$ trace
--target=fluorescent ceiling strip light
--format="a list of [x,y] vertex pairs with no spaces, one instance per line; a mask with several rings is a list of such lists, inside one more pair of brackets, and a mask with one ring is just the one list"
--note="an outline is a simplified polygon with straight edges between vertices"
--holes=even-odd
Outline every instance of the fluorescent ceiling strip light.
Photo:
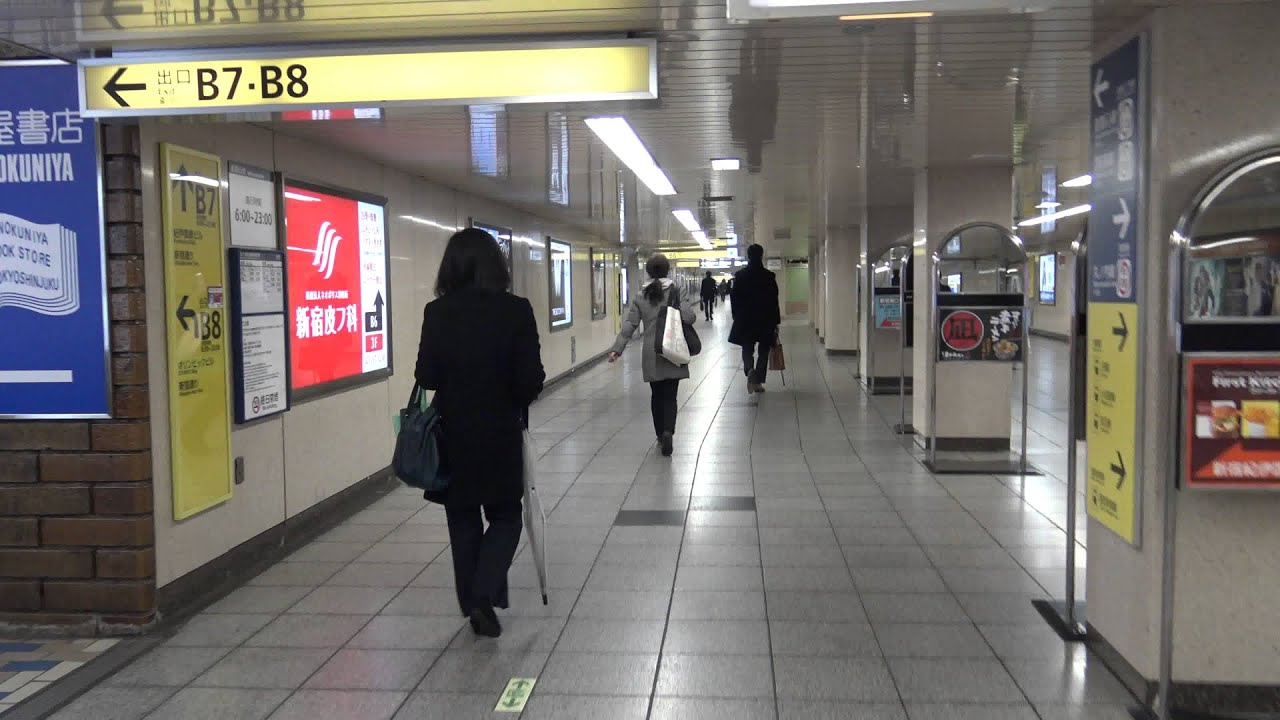
[[585,122],[600,139],[656,196],[676,195],[676,191],[667,175],[658,167],[654,159],[625,118],[619,117],[586,118]]
[[698,230],[690,233],[693,237],[703,249],[708,250],[713,249],[713,245],[709,240],[704,231]]
[[700,225],[690,210],[686,209],[672,210],[673,215],[688,232],[693,233],[701,231]]
[[920,19],[934,17],[934,12],[930,11],[921,11],[919,12],[883,13],[869,14],[843,15],[838,18],[842,21],[859,21],[882,20],[909,19]]
[[1061,211],[1024,220],[1017,225],[1020,227],[1026,227],[1039,225],[1063,218],[1086,213],[1091,210],[1091,205],[1085,204],[1066,209]]
[[1070,179],[1061,183],[1061,187],[1073,188],[1090,186],[1092,183],[1092,176],[1087,174],[1074,178]]
[[718,171],[735,171],[740,169],[741,165],[740,159],[736,158],[712,158],[711,163],[712,169]]

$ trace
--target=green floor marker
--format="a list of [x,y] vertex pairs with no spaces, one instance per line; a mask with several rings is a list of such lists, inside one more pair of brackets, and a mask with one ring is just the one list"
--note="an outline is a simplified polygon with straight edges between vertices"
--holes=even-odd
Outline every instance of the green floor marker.
[[501,712],[519,713],[523,711],[536,682],[536,678],[511,678],[493,711]]

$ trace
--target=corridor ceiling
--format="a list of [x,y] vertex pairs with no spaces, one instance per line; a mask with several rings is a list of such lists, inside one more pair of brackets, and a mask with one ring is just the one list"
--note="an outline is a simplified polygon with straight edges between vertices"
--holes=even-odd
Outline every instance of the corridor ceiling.
[[[352,0],[343,4],[355,17],[295,26],[270,36],[212,32],[147,39],[135,33],[112,41],[77,38],[76,21],[135,0],[0,0],[0,37],[70,59],[95,51],[329,40],[348,41],[430,35],[517,39],[540,35],[632,35],[658,38],[659,100],[625,104],[508,105],[508,175],[497,179],[472,172],[469,113],[465,107],[391,108],[380,121],[283,122],[277,117],[228,116],[223,119],[269,123],[281,132],[348,149],[425,177],[616,238],[617,210],[592,212],[592,195],[616,187],[614,158],[591,170],[600,148],[581,119],[596,114],[623,114],[629,119],[679,190],[676,197],[633,204],[651,209],[663,243],[690,243],[667,209],[692,208],[714,238],[733,228],[742,242],[763,241],[772,251],[805,256],[812,239],[858,226],[866,205],[910,206],[913,170],[926,166],[1057,164],[1060,179],[1085,170],[1088,70],[1093,42],[1136,24],[1155,4],[1139,0],[1040,0],[1033,11],[937,15],[923,20],[841,21],[832,16],[749,22],[728,18],[724,0],[580,0],[574,10],[540,11],[546,2],[507,2],[512,12],[430,19],[394,16],[396,7],[425,7],[425,0]],[[570,204],[564,208],[548,203],[548,111],[567,112],[570,143]],[[741,157],[740,171],[712,171],[713,157]],[[705,202],[705,196],[732,196],[732,200]],[[246,7],[258,0],[227,0]],[[334,0],[298,0],[331,6]]]

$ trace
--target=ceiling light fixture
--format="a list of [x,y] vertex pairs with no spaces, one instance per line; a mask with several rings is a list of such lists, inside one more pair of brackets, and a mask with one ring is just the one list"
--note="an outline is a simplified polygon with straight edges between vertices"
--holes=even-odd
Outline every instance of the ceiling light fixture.
[[1066,181],[1061,183],[1061,187],[1073,188],[1090,186],[1093,180],[1091,175],[1086,174]]
[[677,219],[684,228],[691,233],[696,232],[701,230],[699,223],[691,211],[687,209],[678,209],[672,211],[673,216]]
[[711,163],[712,169],[718,171],[736,171],[740,169],[741,165],[740,159],[736,158],[712,158]]
[[845,15],[838,17],[842,21],[894,20],[897,19],[914,19],[929,18],[934,16],[934,12],[930,11],[921,11],[917,12],[885,13]]
[[1061,206],[1063,204],[1059,202],[1050,201],[1046,201],[1039,204],[1034,208],[1044,210],[1046,209],[1051,210]]
[[625,118],[621,117],[593,117],[584,121],[600,139],[656,196],[675,195],[676,191],[667,175],[657,165],[654,159]]
[[1056,212],[1027,219],[1018,223],[1018,227],[1026,227],[1035,226],[1060,219],[1089,212],[1092,205],[1084,204]]
[[704,250],[709,250],[713,249],[713,245],[702,230],[698,230],[690,233],[692,236]]

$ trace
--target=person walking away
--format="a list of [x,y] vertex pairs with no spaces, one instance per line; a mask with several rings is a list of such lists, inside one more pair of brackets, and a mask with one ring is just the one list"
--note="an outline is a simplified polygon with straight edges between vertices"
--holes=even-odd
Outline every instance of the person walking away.
[[508,293],[510,279],[504,256],[492,237],[482,230],[467,228],[453,235],[446,246],[436,282],[436,299],[425,306],[415,377],[420,387],[435,391],[433,402],[442,417],[442,452],[451,481],[443,493],[428,493],[427,499],[445,506],[452,552],[457,598],[462,612],[478,635],[498,638],[502,629],[494,608],[509,608],[507,575],[520,540],[523,487],[523,432],[527,426],[528,408],[542,391],[545,378],[535,317],[529,301]]
[[728,342],[741,346],[749,394],[764,392],[769,354],[776,341],[780,323],[779,292],[775,274],[763,266],[763,246],[753,243],[747,250],[748,266],[735,274],[730,297],[733,320]]
[[728,281],[722,279],[719,284],[718,293],[719,291],[719,299],[722,304],[727,300],[729,289]]
[[658,353],[655,345],[664,328],[659,321],[663,308],[669,305],[679,305],[681,322],[691,326],[696,320],[696,312],[685,300],[680,286],[669,279],[670,265],[665,255],[655,254],[646,262],[646,271],[650,279],[640,295],[631,302],[626,311],[621,330],[608,356],[610,363],[616,362],[638,328],[643,326],[642,372],[644,381],[651,386],[651,409],[655,433],[663,456],[669,457],[673,451],[673,440],[676,427],[678,387],[681,380],[689,377],[689,367],[674,364]]
[[701,299],[706,321],[713,321],[714,308],[716,300],[717,286],[711,271],[707,271],[701,286]]

